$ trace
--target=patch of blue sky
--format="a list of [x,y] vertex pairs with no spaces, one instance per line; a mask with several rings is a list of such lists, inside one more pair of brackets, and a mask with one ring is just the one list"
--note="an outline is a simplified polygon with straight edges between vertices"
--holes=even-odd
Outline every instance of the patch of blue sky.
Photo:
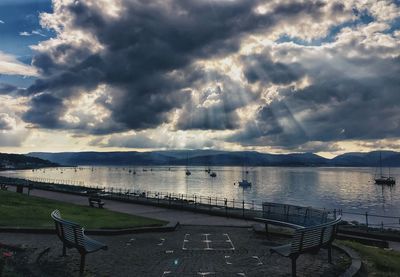
[[332,27],[328,32],[326,36],[310,40],[306,40],[296,37],[292,37],[285,34],[279,37],[275,42],[278,43],[292,42],[299,45],[310,46],[320,46],[324,44],[333,42],[336,36],[343,28],[350,27],[354,27],[359,25],[368,24],[374,21],[374,19],[369,13],[365,11],[361,12],[357,10],[353,10],[354,15],[356,15],[358,19],[349,21],[343,23]]
[[33,83],[36,79],[36,77],[26,76],[27,77],[16,75],[6,75],[0,74],[0,85],[1,83],[10,84],[16,86],[20,88],[26,88],[33,84]]
[[[28,47],[37,43],[54,35],[51,31],[41,29],[39,21],[39,13],[44,12],[51,12],[52,9],[50,0],[12,0],[0,0],[0,20],[5,23],[0,24],[0,51],[20,57],[22,57],[20,61],[31,61],[24,56],[32,55],[32,50]],[[20,35],[25,32],[26,36]]]
[[396,31],[399,30],[400,30],[400,17],[395,18],[391,23],[390,21],[390,26],[392,26],[383,33],[386,33],[391,34]]

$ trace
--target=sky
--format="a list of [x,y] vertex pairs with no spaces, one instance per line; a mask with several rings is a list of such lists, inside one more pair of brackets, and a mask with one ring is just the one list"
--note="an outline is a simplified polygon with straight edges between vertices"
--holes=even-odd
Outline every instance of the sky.
[[195,149],[252,150],[271,153],[311,152],[330,158],[345,152],[383,149],[400,150],[400,0],[264,0],[52,0],[0,0],[0,152],[23,153],[34,151],[146,151],[162,149]]

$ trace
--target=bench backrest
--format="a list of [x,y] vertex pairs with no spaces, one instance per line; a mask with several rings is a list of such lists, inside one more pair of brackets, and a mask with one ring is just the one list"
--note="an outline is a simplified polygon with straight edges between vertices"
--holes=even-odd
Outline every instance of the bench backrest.
[[318,249],[330,243],[334,240],[337,231],[337,227],[342,218],[338,217],[337,219],[331,222],[311,227],[296,229],[293,238],[291,242],[291,253],[293,254],[297,253],[300,254],[314,248]]
[[59,211],[60,210],[55,210],[50,214],[53,219],[55,223],[56,231],[58,236],[63,242],[69,246],[73,246],[78,248],[84,248],[84,229],[79,224],[62,219],[61,215]]

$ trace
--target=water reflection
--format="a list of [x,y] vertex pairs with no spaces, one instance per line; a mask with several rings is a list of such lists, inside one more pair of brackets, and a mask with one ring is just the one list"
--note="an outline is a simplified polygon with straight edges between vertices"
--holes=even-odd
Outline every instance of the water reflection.
[[[87,185],[93,185],[101,187],[113,187],[117,189],[142,190],[158,191],[163,193],[172,192],[191,195],[192,194],[224,198],[258,202],[269,201],[324,208],[350,210],[362,213],[366,211],[373,213],[396,216],[400,215],[400,196],[396,187],[384,187],[373,184],[374,168],[340,168],[288,167],[256,167],[250,168],[247,177],[252,184],[250,188],[245,189],[238,187],[237,182],[242,179],[242,167],[213,167],[212,170],[216,172],[217,176],[213,178],[206,172],[204,167],[190,167],[191,175],[186,177],[185,172],[186,167],[156,167],[89,167],[67,168],[60,169],[50,168],[44,170],[3,172],[0,174],[15,177],[42,178],[47,181],[54,180],[66,180],[71,184],[82,180]],[[399,181],[400,169],[396,168],[391,172]]]

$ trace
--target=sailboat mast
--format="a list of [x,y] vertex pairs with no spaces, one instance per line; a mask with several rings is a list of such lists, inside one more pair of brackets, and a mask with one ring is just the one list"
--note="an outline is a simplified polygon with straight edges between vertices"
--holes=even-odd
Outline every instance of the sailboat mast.
[[382,164],[381,151],[380,154],[380,176],[382,177],[383,176],[382,173]]

